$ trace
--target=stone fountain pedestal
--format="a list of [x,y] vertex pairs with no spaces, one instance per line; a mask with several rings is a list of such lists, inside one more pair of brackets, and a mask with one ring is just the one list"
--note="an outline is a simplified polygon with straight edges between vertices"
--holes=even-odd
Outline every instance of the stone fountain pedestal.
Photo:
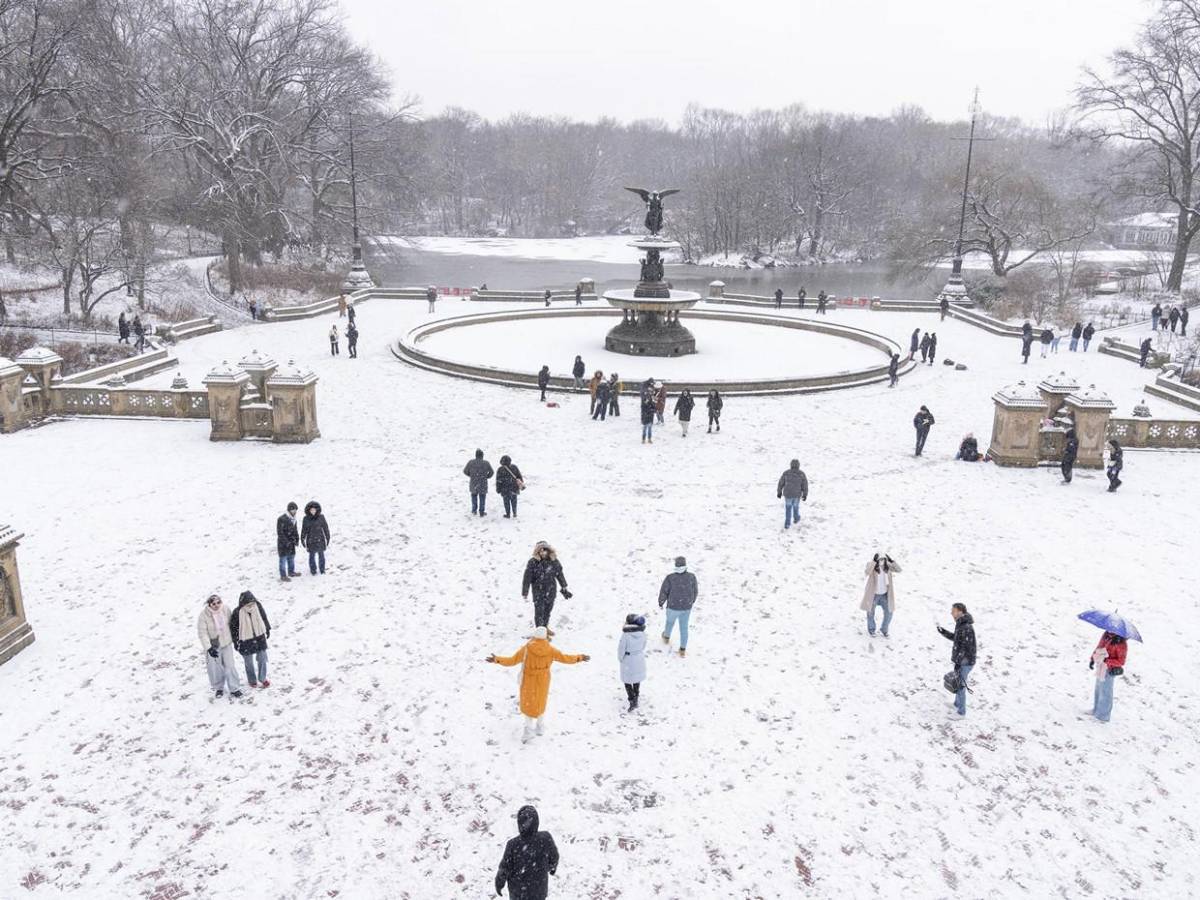
[[631,244],[643,251],[641,278],[636,288],[606,291],[603,298],[624,312],[623,321],[608,332],[605,343],[607,350],[623,354],[665,357],[688,355],[696,352],[695,336],[679,321],[679,311],[693,307],[701,298],[698,292],[672,290],[663,279],[662,252],[680,248],[678,243],[651,236]]

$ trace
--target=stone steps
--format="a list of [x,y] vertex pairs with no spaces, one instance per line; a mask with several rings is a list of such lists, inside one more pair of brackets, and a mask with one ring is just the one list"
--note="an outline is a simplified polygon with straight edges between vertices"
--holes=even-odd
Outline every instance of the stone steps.
[[1160,375],[1155,382],[1146,385],[1144,389],[1146,393],[1180,405],[1195,411],[1200,411],[1200,389],[1194,387],[1165,376]]

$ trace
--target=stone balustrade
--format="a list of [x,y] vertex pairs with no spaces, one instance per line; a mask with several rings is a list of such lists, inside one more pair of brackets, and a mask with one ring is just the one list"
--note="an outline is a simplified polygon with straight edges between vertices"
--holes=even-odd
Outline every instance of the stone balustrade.
[[1200,449],[1200,422],[1193,420],[1180,420],[1149,418],[1110,418],[1107,424],[1106,438],[1115,439],[1124,448],[1143,449]]

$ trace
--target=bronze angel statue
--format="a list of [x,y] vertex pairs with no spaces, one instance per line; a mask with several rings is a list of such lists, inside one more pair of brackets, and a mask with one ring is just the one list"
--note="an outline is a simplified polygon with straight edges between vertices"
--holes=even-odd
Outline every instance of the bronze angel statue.
[[678,193],[680,189],[671,189],[654,191],[638,188],[626,187],[625,189],[638,195],[647,205],[647,212],[644,223],[650,235],[657,235],[663,225],[663,215],[662,200],[674,193]]

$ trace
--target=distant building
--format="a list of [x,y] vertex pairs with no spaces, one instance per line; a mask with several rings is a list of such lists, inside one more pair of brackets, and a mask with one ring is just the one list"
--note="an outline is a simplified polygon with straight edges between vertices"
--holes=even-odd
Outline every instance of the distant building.
[[1149,250],[1168,248],[1174,244],[1177,222],[1177,214],[1169,213],[1147,212],[1125,218],[1109,225],[1110,243],[1115,247],[1121,249],[1145,249]]

